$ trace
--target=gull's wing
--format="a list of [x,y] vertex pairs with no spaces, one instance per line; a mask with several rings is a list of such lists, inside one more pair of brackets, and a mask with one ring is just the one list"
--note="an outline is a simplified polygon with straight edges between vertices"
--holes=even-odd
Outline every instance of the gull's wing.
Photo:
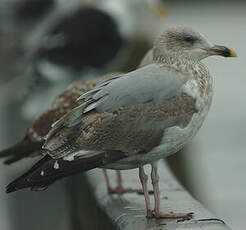
[[[154,104],[158,104],[180,94],[182,85],[186,82],[187,78],[156,64],[152,64],[147,66],[123,75],[119,75],[106,80],[99,84],[91,90],[79,97],[78,100],[83,100],[84,103],[73,110],[70,114],[66,116],[66,119],[62,119],[62,123],[69,127],[79,123],[82,115],[95,109],[98,112],[113,111],[123,106],[128,106],[126,107],[142,104],[147,102],[151,102]],[[59,127],[59,121],[56,126]]]
[[152,64],[135,71],[105,81],[95,87],[90,91],[78,98],[85,102],[67,114],[55,124],[47,136],[46,142],[43,147],[47,150],[48,154],[54,158],[59,158],[70,155],[79,150],[96,150],[94,151],[119,150],[125,152],[142,152],[147,151],[159,143],[165,128],[177,125],[181,126],[185,126],[195,112],[195,99],[183,93],[181,88],[186,81],[186,77],[169,70],[156,64]]
[[160,66],[156,64],[152,64],[132,72],[125,74],[121,76],[115,77],[105,81],[95,87],[91,90],[80,97],[79,99],[84,99],[87,104],[84,113],[88,112],[94,109],[99,112],[112,111],[117,109],[123,106],[131,106],[148,102],[153,102],[151,103],[157,104],[161,103],[171,98],[180,94],[182,85],[186,82],[187,78],[185,76],[179,75],[168,69]]

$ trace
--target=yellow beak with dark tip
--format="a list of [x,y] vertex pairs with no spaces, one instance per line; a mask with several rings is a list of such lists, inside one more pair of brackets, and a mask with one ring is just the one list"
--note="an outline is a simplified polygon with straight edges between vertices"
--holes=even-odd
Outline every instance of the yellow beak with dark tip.
[[207,49],[208,54],[211,55],[219,55],[225,57],[237,57],[237,56],[236,52],[233,49],[223,46],[216,45],[211,48]]

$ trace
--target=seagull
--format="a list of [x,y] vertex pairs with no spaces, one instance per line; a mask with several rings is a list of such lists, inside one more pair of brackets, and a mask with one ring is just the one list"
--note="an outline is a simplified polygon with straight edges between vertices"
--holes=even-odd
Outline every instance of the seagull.
[[[139,167],[139,177],[144,192],[147,218],[185,218],[189,219],[193,216],[189,213],[164,213],[160,211],[159,179],[157,167],[157,161],[177,152],[195,135],[202,125],[211,105],[213,92],[212,78],[206,66],[200,61],[205,58],[214,55],[233,57],[237,56],[234,50],[223,46],[214,45],[199,33],[189,28],[175,27],[162,32],[155,41],[153,49],[153,63],[126,74],[120,74],[104,81],[86,93],[77,98],[77,102],[82,102],[53,124],[51,129],[46,136],[42,147],[44,157],[34,165],[31,169],[8,185],[6,189],[7,193],[30,187],[37,190],[48,186],[57,180],[75,173],[82,172],[98,167],[108,169],[125,170]],[[147,186],[148,177],[143,170],[145,164],[150,164],[152,168],[151,174],[155,203],[152,212]]]

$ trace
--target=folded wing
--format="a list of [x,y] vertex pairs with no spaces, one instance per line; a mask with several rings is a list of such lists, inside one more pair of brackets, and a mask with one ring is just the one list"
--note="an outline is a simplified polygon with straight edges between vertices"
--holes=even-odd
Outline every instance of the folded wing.
[[[181,88],[186,81],[186,77],[177,74],[167,69],[156,64],[152,64],[135,71],[107,80],[98,85],[88,92],[82,95],[79,99],[84,101],[84,103],[75,108],[56,123],[48,134],[44,147],[53,158],[61,158],[81,149],[88,150],[117,150],[129,152],[135,152],[142,151],[137,144],[133,144],[128,148],[133,139],[138,139],[134,135],[145,137],[151,142],[155,143],[154,139],[159,139],[163,133],[164,128],[176,125],[185,120],[195,111],[193,105],[194,100],[190,97],[184,97],[191,104],[190,111],[184,111],[178,104],[183,100],[181,96],[182,92]],[[158,112],[165,113],[165,115],[158,116]]]

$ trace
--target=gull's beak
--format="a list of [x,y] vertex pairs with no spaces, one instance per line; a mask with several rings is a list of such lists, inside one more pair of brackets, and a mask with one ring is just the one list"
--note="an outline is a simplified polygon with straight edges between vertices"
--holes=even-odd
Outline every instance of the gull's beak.
[[159,18],[162,18],[167,16],[167,10],[164,4],[161,0],[149,0],[149,2],[150,6],[153,11],[154,15]]
[[235,51],[233,49],[229,48],[228,48],[224,46],[214,45],[216,46],[210,47],[212,48],[206,49],[206,50],[209,55],[219,55],[225,57],[237,57],[237,55]]

